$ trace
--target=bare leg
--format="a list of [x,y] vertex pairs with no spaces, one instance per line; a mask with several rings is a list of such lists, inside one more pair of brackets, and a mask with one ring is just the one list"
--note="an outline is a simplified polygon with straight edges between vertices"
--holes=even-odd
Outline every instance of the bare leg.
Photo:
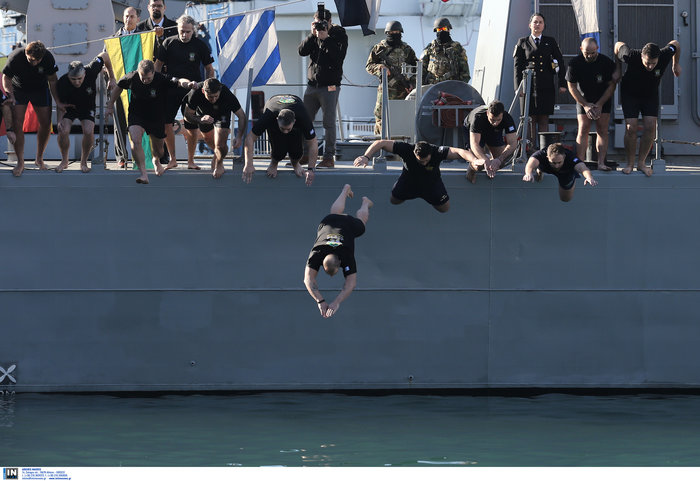
[[347,198],[353,198],[354,194],[351,189],[350,184],[345,184],[342,189],[341,192],[337,198],[333,203],[330,210],[330,214],[343,214],[345,210],[345,204]]
[[585,160],[586,152],[588,145],[588,136],[590,129],[591,124],[591,120],[584,114],[577,114],[578,128],[576,140],[576,153],[577,157],[581,160]]
[[163,157],[164,153],[164,140],[153,137],[151,137],[152,153],[152,160],[154,167],[157,176],[162,176],[167,169],[160,164],[159,159]]
[[72,124],[73,123],[71,119],[63,118],[60,123],[57,141],[60,149],[62,161],[55,170],[58,174],[68,167],[69,163],[70,138],[69,137]]
[[290,163],[294,170],[294,172],[295,176],[299,178],[303,176],[303,169],[301,165],[301,159],[292,159]]
[[449,201],[444,204],[440,205],[433,205],[433,206],[438,212],[442,213],[446,213],[449,209]]
[[625,119],[625,127],[626,127],[624,139],[624,143],[627,166],[623,169],[623,173],[630,174],[633,169],[637,144],[637,118],[633,119]]
[[657,117],[644,116],[642,119],[644,126],[644,132],[640,140],[639,155],[637,165],[637,169],[643,172],[649,178],[652,174],[652,169],[646,166],[646,160],[655,140],[656,134],[656,127]]
[[23,129],[23,125],[27,107],[27,105],[15,105],[13,108],[13,126],[16,136],[16,140],[14,144],[14,149],[18,159],[16,166],[12,171],[14,176],[17,177],[21,176],[24,169],[24,149],[25,139]]
[[140,172],[140,177],[136,179],[136,183],[148,184],[149,182],[145,164],[145,154],[142,145],[142,138],[144,133],[144,129],[138,125],[129,126],[129,137],[131,145],[132,157]]
[[[165,134],[166,132],[165,144],[167,147],[170,157],[170,161],[167,165],[165,170],[170,169],[177,167],[177,159],[175,149],[175,141],[173,127],[173,123],[165,123]],[[157,173],[157,175],[162,175],[162,173]]]
[[613,170],[605,164],[609,139],[609,135],[608,130],[610,115],[609,113],[603,113],[597,121],[596,119],[596,130],[597,134],[596,149],[597,154],[598,170],[603,171]]
[[358,218],[366,225],[368,221],[369,217],[369,209],[373,206],[373,202],[367,197],[365,195],[362,199],[362,204],[360,208],[356,213],[356,217]]
[[570,189],[566,190],[559,186],[559,196],[561,201],[565,202],[569,202],[573,197],[575,186],[575,185]]
[[218,179],[222,177],[225,171],[224,166],[224,159],[228,152],[228,137],[231,129],[219,128],[215,128],[214,134],[215,140],[214,159],[212,167],[212,174],[215,179]]
[[188,157],[188,169],[196,170],[200,170],[200,168],[194,161],[194,157],[200,133],[199,129],[189,130],[185,128],[184,135],[187,143]]
[[37,133],[37,143],[36,147],[37,149],[35,163],[39,168],[41,170],[46,170],[47,168],[43,160],[44,152],[48,143],[50,133],[51,121],[51,109],[48,107],[38,107],[34,109],[36,113],[39,126]]
[[90,168],[87,164],[87,160],[95,146],[94,131],[94,122],[90,120],[83,120],[81,123],[83,132],[81,156],[81,172],[86,173],[90,171]]

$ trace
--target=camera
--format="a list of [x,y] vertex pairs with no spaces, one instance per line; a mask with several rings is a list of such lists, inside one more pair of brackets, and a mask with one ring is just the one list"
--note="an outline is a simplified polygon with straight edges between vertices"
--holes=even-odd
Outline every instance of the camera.
[[326,31],[328,28],[328,23],[325,19],[326,16],[325,11],[325,5],[322,1],[317,4],[317,11],[315,15],[318,21],[313,22],[313,26],[316,31]]

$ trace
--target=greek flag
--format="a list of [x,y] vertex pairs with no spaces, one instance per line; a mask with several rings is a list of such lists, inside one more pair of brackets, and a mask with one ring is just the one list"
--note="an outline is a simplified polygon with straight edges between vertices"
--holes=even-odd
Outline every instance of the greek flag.
[[599,45],[600,43],[600,38],[598,20],[598,9],[596,1],[584,0],[571,0],[572,5],[579,29],[581,40],[587,37],[593,37]]
[[260,86],[270,83],[284,83],[285,80],[281,65],[281,60],[275,25],[275,9],[264,9],[222,19],[215,21],[217,50],[219,58],[220,81],[231,89],[247,87],[248,77],[248,69],[253,67],[253,86]]

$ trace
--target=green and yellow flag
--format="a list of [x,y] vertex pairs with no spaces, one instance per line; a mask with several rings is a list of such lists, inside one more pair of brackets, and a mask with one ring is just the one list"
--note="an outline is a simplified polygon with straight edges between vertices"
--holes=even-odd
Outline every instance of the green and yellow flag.
[[[155,31],[151,31],[142,33],[120,36],[105,40],[105,48],[111,60],[114,72],[116,78],[119,79],[126,74],[136,70],[140,61],[144,59],[153,60],[153,56],[155,41]],[[152,153],[150,139],[147,135],[143,136],[142,144],[145,155],[146,166],[149,170],[153,168],[152,160]],[[121,95],[121,100],[128,118],[129,105],[131,94],[130,90],[124,90]]]

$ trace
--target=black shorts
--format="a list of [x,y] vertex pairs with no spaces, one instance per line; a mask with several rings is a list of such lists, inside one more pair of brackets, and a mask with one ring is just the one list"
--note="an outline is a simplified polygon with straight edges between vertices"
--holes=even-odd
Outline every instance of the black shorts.
[[[492,147],[505,146],[506,144],[503,136],[499,132],[491,131],[486,134],[481,134],[479,145],[482,147],[487,146]],[[463,135],[465,142],[465,148],[470,150],[470,132],[467,127],[463,127]]]
[[30,101],[34,107],[52,107],[52,97],[48,85],[45,89],[35,90],[24,90],[16,88],[13,91],[15,99],[17,105],[27,105]]
[[217,120],[212,124],[190,123],[184,116],[185,110],[185,104],[183,103],[181,110],[183,117],[183,124],[186,130],[194,130],[199,129],[202,133],[206,133],[211,131],[215,128],[213,127],[220,128],[230,129],[231,125],[231,118],[230,114],[222,117],[218,120]]
[[275,133],[270,135],[268,130],[269,140],[271,148],[271,159],[277,161],[283,160],[288,153],[291,160],[299,160],[303,155],[303,139],[301,131],[294,129],[289,134]]
[[571,171],[567,173],[559,173],[555,174],[558,180],[560,187],[564,190],[570,190],[574,187],[576,179],[580,177],[579,173],[575,171]]
[[162,119],[154,120],[136,116],[132,115],[129,115],[128,126],[136,125],[142,127],[149,136],[160,139],[164,139],[166,137],[165,133],[164,122]]
[[640,112],[642,116],[658,117],[659,111],[659,99],[658,92],[655,93],[646,97],[639,97],[635,95],[627,93],[625,90],[621,90],[620,101],[625,119],[638,119]]
[[94,118],[95,111],[93,110],[81,112],[73,108],[67,108],[65,113],[63,117],[72,120],[78,119],[81,121],[85,120],[89,120],[95,123],[95,116]]
[[[603,105],[602,109],[602,113],[607,114],[605,113],[609,114],[611,111],[612,102],[612,98],[611,98]],[[585,111],[584,109],[580,104],[576,103],[576,108],[578,116],[579,115],[585,115]],[[589,102],[595,102],[597,101],[592,101],[585,99]]]
[[191,89],[181,87],[173,88],[168,90],[166,98],[165,115],[165,122],[170,124],[174,123],[176,117],[178,112],[181,108],[184,98]]
[[398,200],[408,200],[417,198],[421,198],[430,204],[436,206],[444,205],[450,199],[441,178],[437,178],[429,181],[412,179],[403,172],[392,188],[391,195]]
[[[535,91],[532,92],[530,99],[529,115],[552,115],[554,111],[555,99],[555,91],[552,87],[548,89],[538,89],[535,96]],[[521,111],[524,112],[524,98],[521,98]]]

